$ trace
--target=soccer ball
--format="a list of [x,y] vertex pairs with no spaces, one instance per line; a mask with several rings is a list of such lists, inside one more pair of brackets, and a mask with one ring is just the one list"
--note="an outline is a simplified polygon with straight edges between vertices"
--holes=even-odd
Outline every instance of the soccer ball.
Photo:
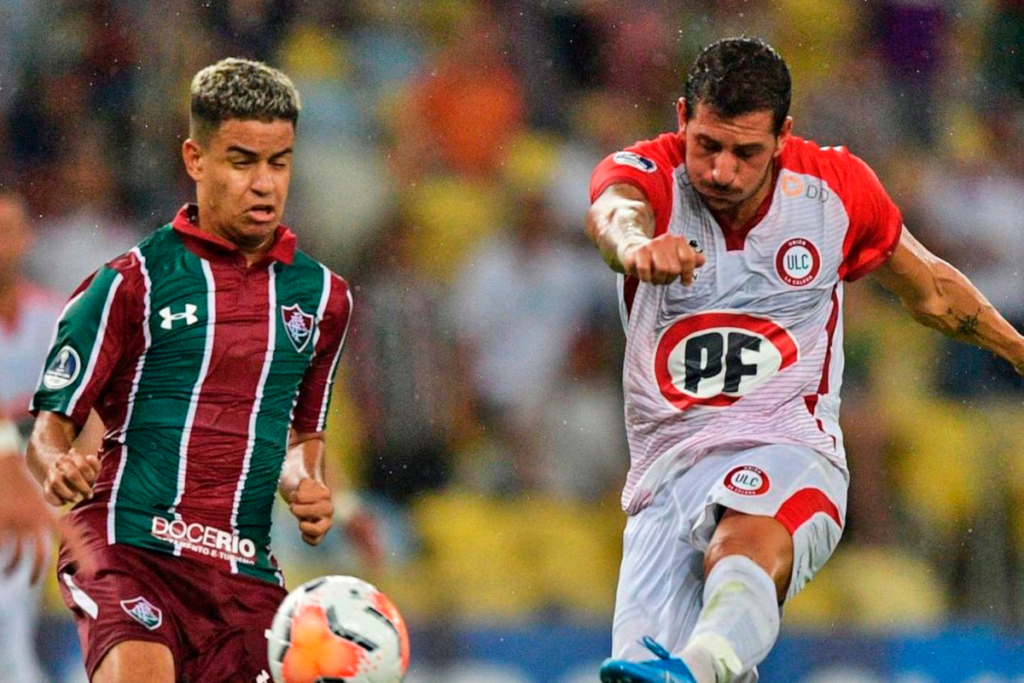
[[371,584],[350,576],[326,576],[307,582],[290,593],[278,609],[271,627],[267,632],[269,664],[275,683],[325,683],[329,681],[343,681],[347,683],[397,683],[405,677],[409,662],[409,640],[405,621],[391,601]]

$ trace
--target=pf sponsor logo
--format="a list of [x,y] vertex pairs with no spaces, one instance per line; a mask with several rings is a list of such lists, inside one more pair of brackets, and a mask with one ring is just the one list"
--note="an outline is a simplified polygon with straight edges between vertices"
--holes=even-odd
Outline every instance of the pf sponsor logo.
[[768,382],[781,371],[794,364],[799,359],[799,347],[794,337],[784,328],[768,319],[730,312],[705,312],[677,320],[662,332],[657,343],[654,371],[659,388],[665,399],[682,412],[694,406],[727,407]]
[[137,597],[132,599],[120,601],[121,608],[133,619],[151,631],[159,628],[162,624],[162,611],[153,605],[143,597]]
[[301,353],[306,347],[312,335],[314,319],[313,315],[305,313],[298,304],[290,306],[281,306],[282,321],[287,335],[296,351]]
[[801,287],[810,283],[817,277],[821,266],[821,259],[819,251],[811,241],[801,238],[797,238],[789,240],[782,244],[776,255],[775,263],[777,272],[780,278],[789,285],[796,287]]
[[81,360],[78,353],[72,346],[64,345],[48,366],[43,376],[43,383],[46,388],[53,390],[58,390],[71,385],[79,376],[81,369]]
[[652,160],[633,152],[623,151],[613,155],[613,161],[618,164],[632,167],[647,173],[652,173],[657,170],[657,164]]
[[755,496],[765,494],[770,489],[770,482],[766,473],[759,468],[749,465],[744,465],[735,468],[728,473],[725,479],[725,487],[735,493],[746,496]]
[[151,533],[153,537],[180,545],[186,549],[203,555],[250,564],[254,564],[256,553],[255,543],[251,539],[243,538],[224,530],[198,523],[188,523],[179,519],[170,520],[160,517],[152,517]]

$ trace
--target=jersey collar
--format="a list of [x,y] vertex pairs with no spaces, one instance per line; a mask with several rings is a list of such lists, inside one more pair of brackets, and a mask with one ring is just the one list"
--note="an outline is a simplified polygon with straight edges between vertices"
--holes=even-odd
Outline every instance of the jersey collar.
[[[236,260],[241,257],[237,246],[222,238],[200,229],[197,224],[198,216],[198,207],[194,204],[186,204],[179,210],[172,223],[173,229],[185,239],[186,245],[200,257],[215,260]],[[288,265],[293,264],[296,247],[296,235],[286,226],[281,224],[276,227],[274,241],[261,263],[276,261]]]

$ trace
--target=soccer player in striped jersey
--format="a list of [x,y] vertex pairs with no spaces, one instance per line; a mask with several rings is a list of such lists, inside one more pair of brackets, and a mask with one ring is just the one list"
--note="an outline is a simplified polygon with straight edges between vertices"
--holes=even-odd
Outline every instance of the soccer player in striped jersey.
[[[346,281],[296,248],[296,235],[281,223],[288,192],[300,99],[286,75],[259,62],[228,58],[200,71],[192,81],[190,135],[181,148],[186,169],[196,184],[197,200],[133,249],[106,264],[78,288],[63,311],[32,408],[38,415],[29,444],[28,462],[51,504],[77,503],[69,517],[86,533],[98,567],[88,575],[62,552],[57,574],[64,599],[76,617],[88,675],[93,683],[265,680],[267,663],[264,633],[286,592],[269,544],[272,506],[277,490],[287,501],[307,544],[318,545],[332,524],[332,496],[324,481],[324,429],[332,387],[353,302]],[[80,453],[70,445],[93,408],[108,428],[98,457]]]
[[984,347],[1024,370],[1024,340],[958,270],[929,253],[908,231],[897,208],[869,167],[843,147],[820,147],[793,134],[789,108],[792,81],[783,58],[761,40],[744,38],[722,40],[704,49],[689,72],[684,96],[677,101],[678,130],[607,156],[593,173],[586,229],[611,267],[620,273],[620,305],[626,332],[624,387],[631,466],[621,503],[628,514],[613,628],[613,656],[600,669],[605,683],[752,681],[778,635],[781,606],[809,581],[831,556],[842,533],[849,476],[838,417],[843,361],[841,313],[845,284],[873,272],[877,281],[897,295],[915,319],[948,335]]

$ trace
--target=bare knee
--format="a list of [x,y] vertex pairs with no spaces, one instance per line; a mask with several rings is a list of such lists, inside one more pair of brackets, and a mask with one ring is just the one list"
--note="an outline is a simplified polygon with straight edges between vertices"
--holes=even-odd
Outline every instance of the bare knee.
[[115,645],[103,658],[92,677],[92,683],[175,683],[175,671],[172,653],[168,647],[160,643],[144,641],[125,641]]
[[723,516],[716,529],[704,559],[704,574],[706,578],[721,559],[734,555],[748,557],[769,574],[775,583],[780,604],[784,599],[791,578],[794,558],[792,537],[783,525],[772,517],[747,515],[730,509]]

